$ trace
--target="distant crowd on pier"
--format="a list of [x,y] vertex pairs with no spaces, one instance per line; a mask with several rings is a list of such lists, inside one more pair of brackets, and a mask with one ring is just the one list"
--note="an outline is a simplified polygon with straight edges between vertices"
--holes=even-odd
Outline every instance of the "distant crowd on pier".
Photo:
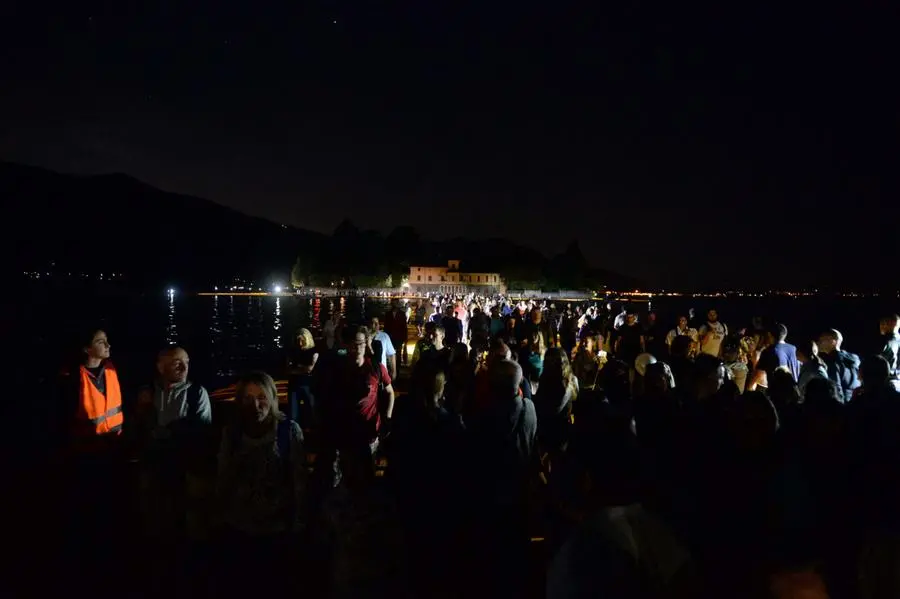
[[49,533],[60,533],[62,564],[74,579],[103,566],[102,594],[195,595],[295,594],[316,597],[784,597],[900,597],[900,320],[895,314],[872,322],[872,339],[847,341],[876,348],[860,360],[837,329],[824,329],[815,339],[793,340],[786,324],[761,318],[729,327],[712,308],[699,320],[691,312],[666,323],[656,313],[638,314],[629,307],[561,304],[470,296],[400,302],[364,323],[348,323],[336,312],[315,333],[302,328],[285,359],[286,403],[279,405],[279,385],[271,375],[254,371],[239,378],[228,406],[215,404],[205,388],[189,379],[190,348],[164,347],[158,355],[155,379],[142,386],[119,380],[106,331],[91,329],[80,345],[80,361],[59,380],[59,424],[50,437],[58,444],[59,494]]

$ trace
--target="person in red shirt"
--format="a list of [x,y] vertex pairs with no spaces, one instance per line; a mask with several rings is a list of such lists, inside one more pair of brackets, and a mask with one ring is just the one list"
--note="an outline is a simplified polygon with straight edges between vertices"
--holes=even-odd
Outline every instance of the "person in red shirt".
[[[337,449],[345,451],[356,450],[367,446],[372,454],[377,448],[379,434],[385,422],[389,421],[392,415],[394,400],[394,392],[390,376],[383,364],[375,364],[368,341],[368,329],[360,326],[351,338],[346,361],[336,373],[335,387],[332,396],[336,408],[333,434],[336,433]],[[379,395],[383,395],[383,401],[379,403]]]

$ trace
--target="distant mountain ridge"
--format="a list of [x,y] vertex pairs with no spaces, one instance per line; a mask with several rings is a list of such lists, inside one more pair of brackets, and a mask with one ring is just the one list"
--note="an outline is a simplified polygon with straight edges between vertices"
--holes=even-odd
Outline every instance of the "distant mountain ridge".
[[162,191],[124,174],[88,176],[65,175],[30,166],[0,163],[0,197],[22,226],[13,229],[14,253],[3,258],[12,260],[14,268],[25,269],[55,262],[59,269],[124,272],[137,283],[186,282],[198,288],[239,274],[258,277],[289,270],[297,247],[309,247],[326,239],[322,234],[283,226],[260,218],[247,215],[205,199]]
[[460,259],[467,270],[499,272],[512,280],[529,281],[553,280],[551,284],[601,282],[612,285],[634,284],[628,277],[587,267],[575,243],[568,260],[548,259],[536,250],[499,239],[430,241],[420,239],[414,228],[400,226],[385,237],[374,231],[361,230],[345,219],[331,235],[287,226],[245,214],[206,199],[162,191],[123,173],[89,176],[62,174],[36,167],[0,162],[0,199],[7,211],[8,229],[1,260],[12,272],[44,267],[54,261],[58,271],[124,272],[135,285],[177,284],[199,289],[240,276],[261,281],[286,279],[299,255],[309,269],[338,274],[400,274],[412,264],[443,264],[449,259]]

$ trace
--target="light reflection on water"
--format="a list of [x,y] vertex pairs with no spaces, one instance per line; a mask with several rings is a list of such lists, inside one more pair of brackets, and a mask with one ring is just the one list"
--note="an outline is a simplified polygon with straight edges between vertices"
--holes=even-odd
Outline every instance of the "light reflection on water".
[[213,299],[212,316],[210,326],[209,328],[211,336],[213,337],[221,332],[220,324],[219,305],[219,296],[215,296]]
[[175,295],[173,290],[168,290],[168,308],[166,334],[166,344],[169,345],[177,344],[178,340],[177,322],[175,304]]
[[[74,294],[61,304],[55,295],[41,291],[22,296],[20,326],[27,330],[33,353],[42,357],[40,371],[48,377],[55,377],[61,364],[67,364],[73,350],[68,332],[84,324],[85,314],[104,323],[112,341],[114,359],[129,376],[128,384],[141,385],[152,375],[157,351],[166,344],[179,343],[191,354],[191,377],[212,388],[230,383],[236,374],[259,367],[279,377],[284,364],[282,352],[291,346],[296,329],[307,326],[317,338],[324,324],[334,311],[339,311],[349,323],[362,323],[387,309],[387,303],[373,298],[338,298],[254,297],[215,296],[203,297],[165,292],[142,294],[126,297],[116,294]],[[795,339],[809,338],[825,328],[836,327],[846,336],[848,346],[856,353],[877,352],[872,340],[877,338],[878,315],[897,311],[896,298],[843,298],[828,300],[821,298],[782,299],[730,298],[715,301],[666,297],[654,302],[653,307],[661,311],[663,323],[672,327],[675,317],[693,306],[702,315],[708,307],[716,307],[724,321],[732,328],[748,323],[750,317],[760,314],[787,322]],[[281,327],[275,330],[276,319]]]
[[281,309],[281,300],[280,296],[275,298],[274,321],[273,329],[275,330],[274,336],[274,344],[277,349],[281,349],[283,346],[281,328],[282,330]]
[[310,317],[310,327],[314,330],[321,330],[322,325],[320,316],[321,312],[321,301],[319,298],[315,298],[310,304],[310,309],[309,313]]
[[388,307],[387,301],[373,300],[365,301],[361,298],[319,299],[321,298],[213,296],[209,297],[192,297],[183,301],[191,304],[190,315],[180,309],[177,315],[172,311],[173,324],[180,325],[180,334],[189,350],[197,355],[210,356],[209,372],[214,379],[225,381],[249,369],[264,369],[277,376],[284,362],[283,351],[293,345],[293,336],[299,328],[308,328],[317,339],[321,333],[322,325],[336,310],[350,323],[364,323],[374,315],[383,313]]

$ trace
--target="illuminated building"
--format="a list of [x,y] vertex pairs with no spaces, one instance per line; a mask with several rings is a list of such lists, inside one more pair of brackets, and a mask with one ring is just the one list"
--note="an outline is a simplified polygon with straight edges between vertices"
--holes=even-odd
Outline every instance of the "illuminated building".
[[409,284],[411,291],[422,293],[436,292],[441,293],[454,293],[461,294],[472,292],[483,294],[505,293],[505,285],[499,273],[477,272],[460,272],[460,260],[449,260],[447,266],[410,266]]

